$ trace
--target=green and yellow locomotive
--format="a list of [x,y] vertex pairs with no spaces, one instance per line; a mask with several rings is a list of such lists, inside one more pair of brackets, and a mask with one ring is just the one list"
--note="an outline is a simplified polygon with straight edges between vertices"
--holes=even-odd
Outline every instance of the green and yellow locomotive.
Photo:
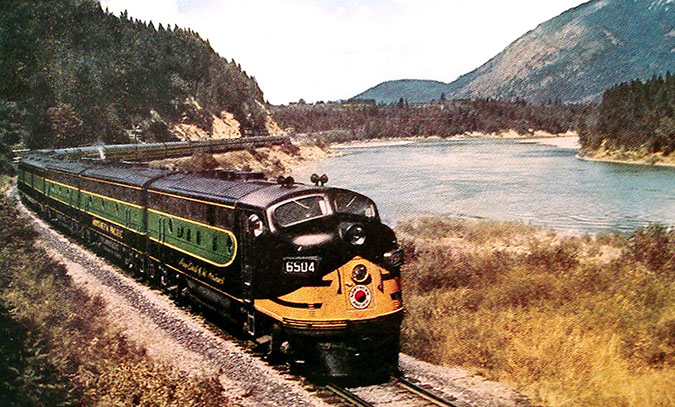
[[296,184],[289,178],[275,182],[264,180],[262,174],[216,170],[193,173],[182,173],[133,165],[75,161],[37,154],[23,158],[19,164],[18,189],[23,201],[50,221],[61,226],[125,265],[131,270],[179,298],[201,303],[235,322],[250,336],[267,345],[270,351],[288,353],[294,359],[329,377],[357,378],[389,375],[398,368],[399,332],[403,309],[399,276],[402,254],[392,230],[381,223],[375,204],[368,198],[352,191],[324,186],[326,180],[315,177],[313,185]]

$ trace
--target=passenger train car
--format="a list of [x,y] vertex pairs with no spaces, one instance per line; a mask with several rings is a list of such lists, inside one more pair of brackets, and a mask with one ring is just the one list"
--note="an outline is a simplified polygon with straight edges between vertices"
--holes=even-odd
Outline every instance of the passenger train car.
[[391,229],[381,223],[376,206],[369,198],[352,191],[324,186],[326,178],[313,177],[314,185],[299,184],[282,177],[276,182],[265,180],[260,173],[214,170],[195,173],[174,172],[128,164],[70,160],[36,153],[22,158],[18,167],[18,190],[23,201],[51,222],[63,227],[129,268],[134,273],[167,291],[180,300],[199,302],[237,323],[247,335],[267,345],[270,353],[287,353],[297,362],[330,377],[347,378],[387,376],[398,368],[399,332],[403,309],[399,274],[402,261],[402,252]]

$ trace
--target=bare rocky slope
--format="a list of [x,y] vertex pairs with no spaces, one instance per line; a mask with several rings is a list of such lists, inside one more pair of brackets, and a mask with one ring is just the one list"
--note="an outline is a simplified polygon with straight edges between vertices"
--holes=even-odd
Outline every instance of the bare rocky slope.
[[426,102],[439,98],[442,91],[447,98],[491,97],[504,98],[523,98],[534,101],[558,100],[568,102],[597,100],[605,89],[622,82],[637,79],[646,79],[655,74],[664,74],[666,70],[675,66],[675,0],[593,0],[569,10],[554,18],[545,22],[516,40],[500,53],[475,70],[440,88],[436,81],[415,81],[415,86],[399,86],[398,81],[385,82],[354,97],[358,99],[373,99],[378,102],[391,103],[403,98],[409,101]]

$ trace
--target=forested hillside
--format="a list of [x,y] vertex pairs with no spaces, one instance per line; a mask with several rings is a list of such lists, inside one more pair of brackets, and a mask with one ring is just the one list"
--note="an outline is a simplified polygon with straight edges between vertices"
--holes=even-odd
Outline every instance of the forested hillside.
[[350,138],[362,139],[393,137],[435,136],[446,137],[471,132],[496,133],[512,130],[522,134],[537,130],[559,133],[576,128],[577,123],[589,116],[594,107],[586,105],[562,104],[533,104],[522,100],[508,101],[488,99],[446,101],[428,104],[409,105],[401,101],[393,105],[376,105],[372,103],[335,103],[307,105],[274,106],[272,112],[275,120],[281,127],[298,133],[337,132],[327,141],[343,141]]
[[642,150],[646,153],[653,153],[662,152],[664,156],[670,155],[675,149],[675,77],[667,72],[664,78],[655,76],[649,80],[644,82],[637,80],[619,85],[605,91],[599,107],[597,123],[582,132],[580,142],[585,149],[593,151],[602,147],[607,150]]
[[244,71],[239,64],[221,57],[195,32],[183,28],[158,25],[129,18],[126,13],[117,16],[103,10],[96,0],[3,0],[0,15],[0,142],[11,145],[22,142],[27,147],[61,147],[103,142],[129,142],[129,131],[135,128],[144,141],[174,140],[176,124],[190,124],[210,133],[214,117],[229,118],[230,122],[238,122],[243,133],[265,134],[267,114],[262,93],[255,80]]

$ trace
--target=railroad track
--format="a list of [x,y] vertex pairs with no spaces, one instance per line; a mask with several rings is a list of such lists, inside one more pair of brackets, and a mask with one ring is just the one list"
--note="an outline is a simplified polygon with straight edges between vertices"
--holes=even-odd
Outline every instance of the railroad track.
[[[469,407],[466,403],[458,404],[413,383],[401,375],[384,384],[347,389],[334,384],[323,386],[318,386],[294,374],[287,364],[271,366],[282,375],[331,404],[356,406],[361,407],[375,407],[384,405],[411,406]],[[73,256],[72,250],[64,249],[64,243],[55,237],[57,233],[51,225],[40,226],[36,224],[37,229],[46,244],[65,254],[88,268],[97,269],[95,277],[111,289],[127,296],[134,294],[128,287],[123,287],[122,279],[85,262],[92,261]],[[235,337],[229,334],[222,321],[218,322],[215,318],[208,316],[203,322],[210,334],[219,339],[233,343],[244,352],[262,358],[253,342]],[[202,332],[180,332],[181,337],[176,339],[180,342],[187,342],[190,350],[206,354],[211,358],[217,350],[213,344],[203,346],[190,340],[191,337],[206,337]],[[152,308],[143,297],[125,297],[135,304],[139,304],[139,313],[152,311],[142,309],[145,307]],[[126,270],[113,266],[117,274],[131,276]],[[160,325],[172,326],[176,322],[162,319]],[[71,236],[70,243],[77,242]],[[90,252],[90,248],[80,247]],[[26,214],[31,212],[23,208]],[[153,315],[158,313],[153,310]]]
[[339,399],[344,403],[348,405],[360,407],[375,407],[380,405],[423,406],[454,407],[469,407],[465,404],[461,405],[453,402],[422,387],[413,383],[402,376],[399,376],[391,381],[382,385],[372,386],[367,386],[367,388],[357,388],[349,390],[335,384],[329,384],[323,387],[328,392]]

